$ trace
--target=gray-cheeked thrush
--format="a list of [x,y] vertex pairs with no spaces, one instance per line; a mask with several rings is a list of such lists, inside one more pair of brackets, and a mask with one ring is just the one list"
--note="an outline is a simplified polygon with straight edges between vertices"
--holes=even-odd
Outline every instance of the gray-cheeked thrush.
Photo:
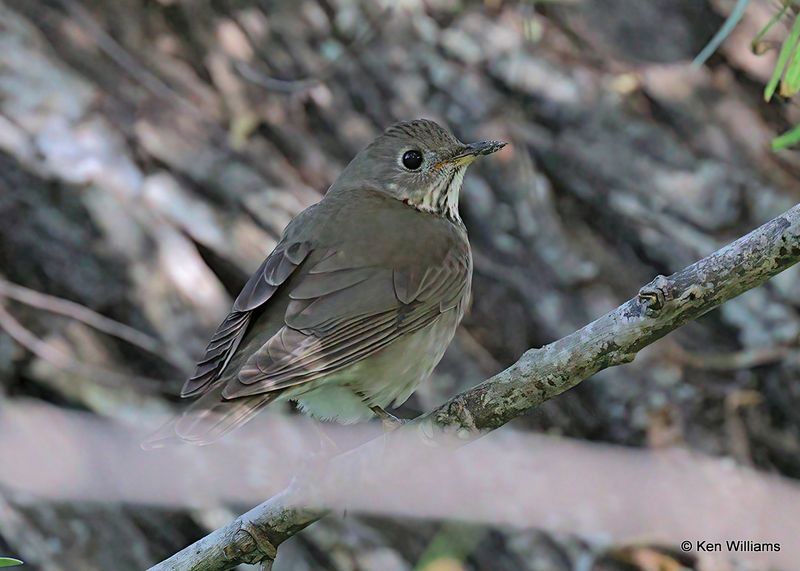
[[276,247],[242,289],[230,312],[212,337],[194,375],[184,384],[182,397],[199,397],[185,412],[151,437],[144,446],[153,448],[174,437],[196,444],[207,444],[251,419],[264,406],[279,399],[296,401],[301,410],[317,418],[349,423],[385,415],[384,407],[402,404],[440,361],[464,313],[471,290],[472,259],[467,234],[458,212],[459,192],[466,169],[477,157],[500,150],[505,143],[492,141],[464,144],[432,120],[416,120],[393,125],[356,155],[320,202],[300,213],[289,223]]

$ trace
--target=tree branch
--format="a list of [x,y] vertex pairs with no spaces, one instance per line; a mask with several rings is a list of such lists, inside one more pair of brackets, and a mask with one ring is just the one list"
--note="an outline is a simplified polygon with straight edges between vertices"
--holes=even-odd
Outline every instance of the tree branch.
[[[572,387],[601,370],[633,360],[638,351],[689,321],[696,319],[723,303],[760,284],[800,261],[800,204],[711,255],[668,277],[660,276],[641,289],[636,297],[572,334],[544,347],[527,351],[515,364],[480,384],[458,395],[435,410],[420,417],[401,431],[416,427],[429,439],[442,431],[466,442],[496,428]],[[150,571],[224,571],[238,564],[262,561],[269,569],[280,543],[325,515],[326,511],[301,508],[310,491],[299,477],[286,490],[154,567]],[[374,440],[330,460],[330,474],[342,473],[346,464],[352,464],[375,447]]]
[[26,305],[68,317],[81,322],[102,332],[136,346],[167,361],[180,370],[191,370],[195,363],[179,348],[171,345],[165,346],[164,341],[151,336],[132,327],[104,316],[79,303],[40,292],[20,285],[7,280],[4,276],[0,275],[0,304],[4,298],[13,299]]

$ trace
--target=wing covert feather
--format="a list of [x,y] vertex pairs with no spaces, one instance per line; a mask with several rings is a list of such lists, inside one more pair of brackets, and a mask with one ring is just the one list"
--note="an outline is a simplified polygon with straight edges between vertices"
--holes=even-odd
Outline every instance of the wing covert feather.
[[468,294],[471,274],[471,258],[468,247],[451,249],[439,264],[407,264],[403,267],[391,269],[376,267],[347,267],[346,256],[329,255],[307,271],[288,294],[292,300],[288,306],[284,326],[245,362],[236,378],[229,381],[222,394],[224,398],[231,399],[279,390],[310,381],[348,366],[378,351],[400,337],[417,331],[434,322],[444,311],[455,310],[463,311],[464,301]]
[[211,337],[203,357],[199,361],[193,376],[186,381],[181,392],[182,398],[204,393],[220,376],[238,347],[246,332],[252,316],[252,311],[267,302],[280,285],[284,283],[309,254],[311,247],[307,241],[293,242],[282,241],[265,260],[244,286],[234,303],[232,310]]

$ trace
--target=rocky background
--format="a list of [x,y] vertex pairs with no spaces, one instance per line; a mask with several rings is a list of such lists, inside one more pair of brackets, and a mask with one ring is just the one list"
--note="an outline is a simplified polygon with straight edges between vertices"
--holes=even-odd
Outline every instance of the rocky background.
[[[241,285],[261,261],[291,217],[318,199],[351,157],[392,121],[423,116],[443,121],[463,140],[494,138],[511,141],[510,149],[471,168],[462,196],[462,211],[475,252],[474,306],[433,379],[399,411],[408,418],[514,362],[524,350],[559,338],[626,300],[658,273],[670,274],[800,201],[800,152],[770,153],[768,140],[800,121],[798,105],[764,102],[761,94],[776,55],[753,56],[749,42],[775,11],[777,2],[754,0],[740,26],[708,64],[694,71],[688,64],[732,11],[733,0],[416,1],[374,2],[343,0],[0,0],[0,400],[34,399],[117,419],[134,419],[174,404],[182,381]],[[626,366],[606,371],[517,421],[517,428],[636,447],[686,447],[793,478],[800,478],[800,287],[796,268],[659,342]],[[282,547],[276,570],[564,571],[698,568],[692,558],[644,547],[597,546],[578,537],[447,523],[347,516],[319,522]],[[46,504],[8,492],[0,496],[0,553],[24,558],[30,570],[144,570],[222,523],[207,513],[81,503]],[[107,326],[111,336],[89,325],[100,314],[132,327]]]

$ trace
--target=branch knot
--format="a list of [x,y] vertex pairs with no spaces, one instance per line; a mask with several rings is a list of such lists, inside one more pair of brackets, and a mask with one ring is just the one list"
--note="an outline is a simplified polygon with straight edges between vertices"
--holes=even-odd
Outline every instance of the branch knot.
[[232,543],[225,547],[226,556],[231,559],[253,564],[266,560],[273,561],[277,554],[277,548],[271,541],[265,532],[258,525],[245,521],[240,524],[240,529],[236,531]]
[[662,275],[658,275],[654,280],[640,289],[637,296],[639,300],[645,307],[645,314],[651,317],[655,316],[673,297],[673,288],[674,284],[666,277]]

